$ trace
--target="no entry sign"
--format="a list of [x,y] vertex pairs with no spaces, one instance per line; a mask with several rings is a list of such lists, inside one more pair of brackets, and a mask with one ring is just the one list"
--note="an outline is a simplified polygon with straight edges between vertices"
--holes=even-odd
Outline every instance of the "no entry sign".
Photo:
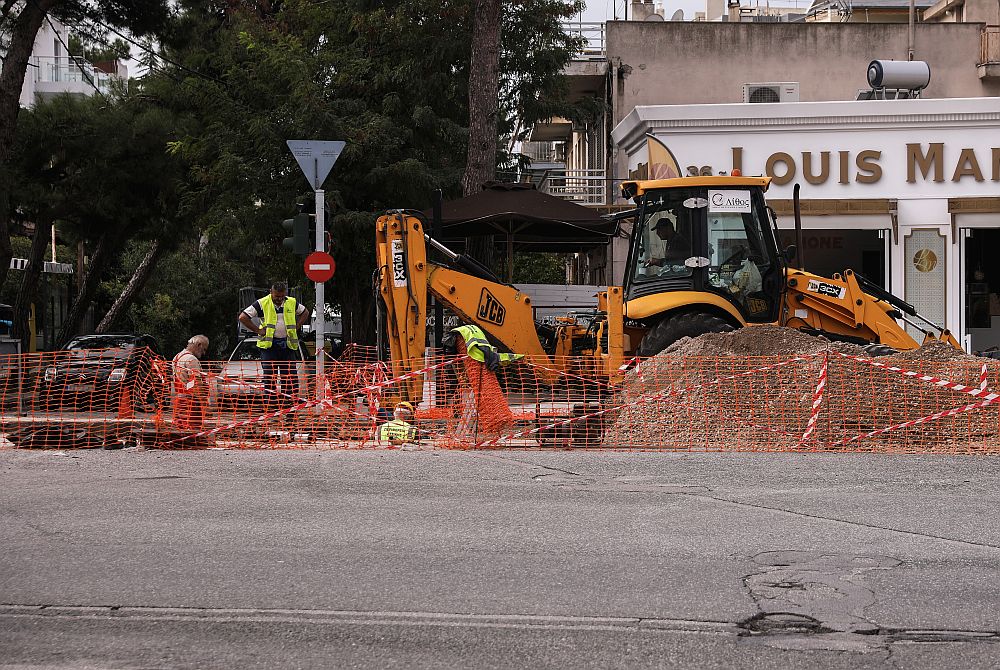
[[332,256],[328,253],[316,251],[306,257],[304,264],[304,268],[307,278],[315,282],[322,283],[328,281],[333,277],[335,270],[335,262]]

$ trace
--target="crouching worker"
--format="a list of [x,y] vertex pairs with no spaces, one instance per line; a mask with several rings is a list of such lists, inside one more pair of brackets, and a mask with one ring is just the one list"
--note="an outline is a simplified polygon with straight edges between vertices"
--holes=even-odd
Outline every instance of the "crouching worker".
[[377,431],[377,440],[381,443],[399,446],[408,443],[416,443],[417,429],[409,422],[413,420],[414,411],[412,404],[404,401],[396,404],[392,420],[380,426]]
[[200,430],[203,426],[205,415],[205,409],[208,399],[208,385],[204,376],[200,360],[206,354],[209,344],[208,338],[203,335],[194,335],[188,342],[186,347],[173,358],[174,422],[176,427],[188,430]]

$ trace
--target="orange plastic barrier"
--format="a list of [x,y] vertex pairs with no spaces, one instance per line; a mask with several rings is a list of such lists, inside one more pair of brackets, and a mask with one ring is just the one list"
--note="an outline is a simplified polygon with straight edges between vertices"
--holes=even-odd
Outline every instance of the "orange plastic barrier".
[[[1000,362],[970,357],[955,361],[921,361],[905,357],[869,358],[848,356],[832,350],[795,357],[682,357],[666,355],[630,363],[610,379],[599,374],[590,358],[560,360],[545,368],[528,359],[492,374],[467,357],[427,356],[406,379],[420,378],[424,396],[416,406],[417,439],[403,449],[597,448],[685,451],[775,451],[925,453],[1000,453]],[[276,388],[266,388],[259,362],[202,362],[202,393],[178,398],[169,363],[145,351],[56,352],[0,358],[0,448],[163,448],[318,449],[401,448],[377,441],[378,426],[388,420],[404,386],[369,349],[357,347],[326,363],[324,379],[317,381],[311,361],[294,365],[295,381],[278,379]],[[554,385],[542,380],[552,370],[561,370]]]

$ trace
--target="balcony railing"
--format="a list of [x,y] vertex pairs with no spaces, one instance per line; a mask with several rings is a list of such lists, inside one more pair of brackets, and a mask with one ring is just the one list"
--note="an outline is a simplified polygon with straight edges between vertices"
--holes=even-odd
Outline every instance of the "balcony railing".
[[996,64],[1000,64],[1000,26],[985,26],[981,35],[981,52],[979,65]]
[[562,29],[571,36],[583,38],[585,45],[578,56],[587,59],[606,59],[605,30],[605,22],[565,22]]
[[601,205],[614,203],[618,198],[618,188],[623,179],[608,178],[604,170],[596,169],[547,171],[543,173],[537,187],[539,191],[583,205]]
[[102,93],[108,94],[114,85],[124,85],[125,81],[122,77],[95,69],[92,64],[80,58],[72,57],[45,57],[37,56],[32,58],[35,75],[35,81],[41,83],[63,83],[76,84],[81,83],[95,87]]

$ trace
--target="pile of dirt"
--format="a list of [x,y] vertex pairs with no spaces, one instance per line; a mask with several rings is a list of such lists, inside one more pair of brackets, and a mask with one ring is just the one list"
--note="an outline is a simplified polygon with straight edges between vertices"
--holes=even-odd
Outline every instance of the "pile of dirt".
[[[608,418],[611,425],[605,433],[604,446],[693,450],[857,450],[949,453],[992,450],[999,443],[997,405],[862,438],[869,433],[977,402],[976,398],[862,362],[872,360],[978,388],[982,363],[988,364],[988,387],[1000,391],[1000,361],[975,357],[936,341],[916,350],[871,360],[860,346],[826,340],[787,328],[761,326],[679,340],[659,355],[642,362],[627,374],[616,403],[621,409]],[[809,440],[801,439],[807,430],[823,360],[828,362],[826,387],[817,422]],[[837,354],[863,358],[855,361]],[[798,356],[806,360],[788,362]]]
[[985,361],[989,359],[980,359],[939,340],[932,340],[917,349],[899,353],[887,358],[899,362],[921,361],[928,362],[954,362],[967,363],[974,360]]
[[841,342],[833,342],[821,336],[814,336],[792,328],[769,325],[763,325],[737,329],[724,333],[709,333],[695,338],[684,337],[667,347],[657,358],[664,356],[680,356],[684,357],[703,356],[789,356],[815,354],[830,349],[851,355],[864,355],[864,350],[859,346]]

